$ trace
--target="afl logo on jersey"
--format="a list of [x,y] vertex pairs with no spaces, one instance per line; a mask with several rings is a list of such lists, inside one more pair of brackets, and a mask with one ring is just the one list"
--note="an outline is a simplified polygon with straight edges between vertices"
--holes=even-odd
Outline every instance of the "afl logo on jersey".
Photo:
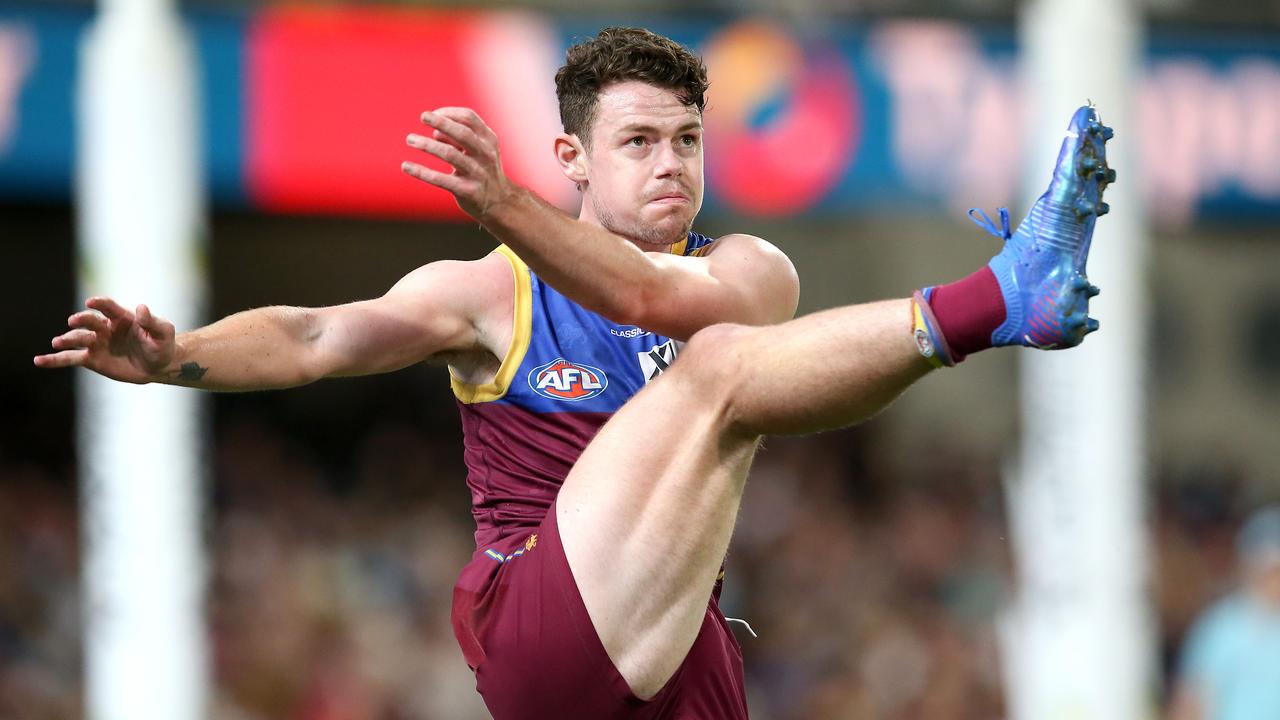
[[603,371],[594,367],[571,362],[560,357],[551,362],[537,367],[530,371],[528,378],[528,384],[535,392],[550,399],[575,402],[595,397],[604,392],[608,384],[607,377]]

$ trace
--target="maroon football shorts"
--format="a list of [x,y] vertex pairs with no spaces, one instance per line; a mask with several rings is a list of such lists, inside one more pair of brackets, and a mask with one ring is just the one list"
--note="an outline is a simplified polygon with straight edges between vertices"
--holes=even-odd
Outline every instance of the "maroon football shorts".
[[710,599],[700,631],[685,661],[658,695],[647,701],[636,698],[608,656],[592,624],[568,564],[559,537],[554,504],[535,533],[520,533],[493,546],[479,549],[461,573],[454,591],[452,620],[454,632],[477,679],[477,689],[495,720],[746,720],[747,714],[741,649],[719,609],[715,596]]

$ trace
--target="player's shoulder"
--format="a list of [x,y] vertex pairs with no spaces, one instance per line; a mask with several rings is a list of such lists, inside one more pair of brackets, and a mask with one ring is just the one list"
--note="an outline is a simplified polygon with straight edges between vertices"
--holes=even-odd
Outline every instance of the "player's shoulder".
[[760,254],[783,255],[782,251],[775,245],[762,237],[739,232],[727,233],[707,243],[708,250],[714,247],[729,247],[733,249],[748,252],[760,252]]
[[723,258],[730,255],[754,263],[773,263],[790,266],[791,262],[783,251],[777,246],[761,237],[750,234],[735,232],[710,240],[690,255],[709,257],[717,254]]
[[491,315],[510,316],[510,307],[517,282],[520,275],[515,264],[500,252],[494,251],[480,258],[469,260],[439,260],[420,266],[404,276],[387,292],[382,301],[391,305],[404,307],[407,312],[439,312],[450,311],[464,315],[474,322]]
[[502,253],[496,250],[480,258],[469,260],[439,260],[422,265],[406,274],[397,284],[394,289],[402,289],[412,291],[443,285],[456,286],[456,290],[475,285],[509,284],[512,273],[513,262]]
[[790,283],[798,282],[794,265],[781,249],[761,237],[742,233],[732,233],[723,236],[708,244],[706,255],[719,263],[730,263],[746,271],[753,277],[771,276]]
[[507,307],[517,287],[528,285],[529,270],[526,264],[508,247],[503,244],[481,258],[465,262],[469,265],[467,274],[488,303],[498,303]]

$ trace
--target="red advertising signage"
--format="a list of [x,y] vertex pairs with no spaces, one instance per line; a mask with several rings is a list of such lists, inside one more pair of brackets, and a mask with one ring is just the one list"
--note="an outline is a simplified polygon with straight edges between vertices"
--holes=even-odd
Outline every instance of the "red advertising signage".
[[506,172],[560,204],[573,203],[573,187],[559,172],[552,153],[552,139],[559,129],[553,80],[561,49],[553,27],[537,17],[519,14],[348,8],[266,11],[254,20],[247,37],[246,177],[249,194],[255,205],[277,211],[459,218],[461,213],[451,196],[400,173],[400,163],[407,159],[422,161],[426,156],[405,146],[405,135],[426,129],[418,120],[422,111],[448,105],[473,107],[500,135]]

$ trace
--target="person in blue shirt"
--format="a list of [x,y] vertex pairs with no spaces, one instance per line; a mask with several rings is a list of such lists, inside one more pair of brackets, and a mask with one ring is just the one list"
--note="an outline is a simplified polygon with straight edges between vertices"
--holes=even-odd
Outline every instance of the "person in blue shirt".
[[1252,514],[1241,530],[1236,544],[1242,580],[1238,589],[1209,607],[1195,623],[1184,646],[1174,698],[1168,716],[1169,720],[1268,720],[1280,718],[1280,505],[1271,505]]

